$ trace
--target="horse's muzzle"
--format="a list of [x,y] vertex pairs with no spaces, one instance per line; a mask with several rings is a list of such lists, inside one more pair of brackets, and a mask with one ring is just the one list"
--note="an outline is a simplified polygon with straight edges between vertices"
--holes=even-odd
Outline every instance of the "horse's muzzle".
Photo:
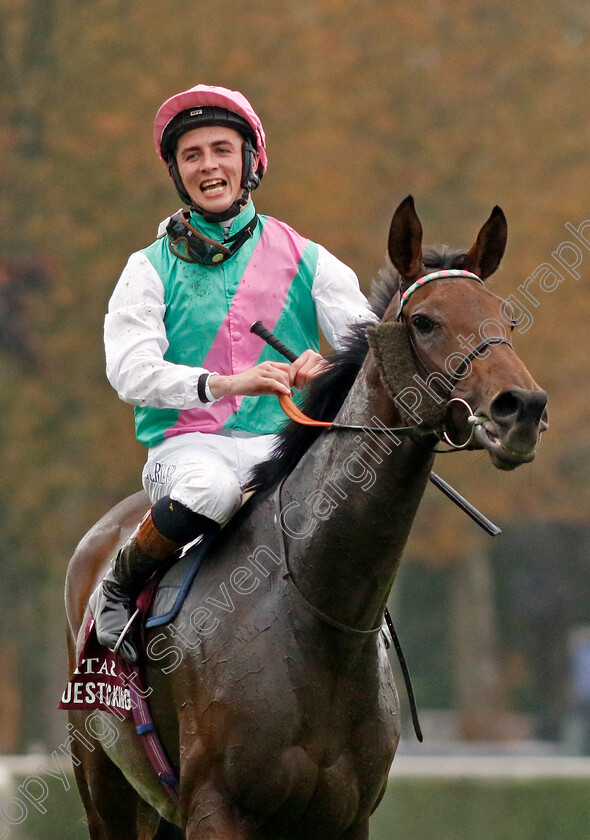
[[528,390],[516,388],[498,393],[491,403],[489,411],[490,419],[478,428],[476,436],[479,441],[489,452],[495,465],[502,469],[512,469],[520,464],[533,460],[541,433],[548,428],[547,403],[547,395],[542,389]]

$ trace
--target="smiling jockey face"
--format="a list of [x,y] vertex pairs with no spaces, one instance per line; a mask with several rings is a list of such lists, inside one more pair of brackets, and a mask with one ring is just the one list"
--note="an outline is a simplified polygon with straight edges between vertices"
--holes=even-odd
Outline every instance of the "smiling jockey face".
[[[168,166],[170,174],[183,201],[207,219],[214,221],[222,221],[235,216],[249,200],[249,193],[258,186],[268,164],[264,132],[261,122],[246,99],[240,93],[223,88],[199,85],[168,99],[160,108],[155,120],[154,137],[158,153]],[[216,186],[211,185],[204,192],[200,183],[195,193],[195,185],[191,180],[190,189],[179,169],[186,159],[179,160],[179,149],[183,152],[187,146],[186,135],[192,135],[197,129],[214,128],[225,129],[225,138],[218,134],[214,135],[216,140],[239,138],[241,161],[238,184],[243,194],[236,194],[233,173],[230,179],[223,177],[211,179],[219,181]],[[233,200],[226,204],[229,192]],[[205,145],[199,144],[204,151]]]

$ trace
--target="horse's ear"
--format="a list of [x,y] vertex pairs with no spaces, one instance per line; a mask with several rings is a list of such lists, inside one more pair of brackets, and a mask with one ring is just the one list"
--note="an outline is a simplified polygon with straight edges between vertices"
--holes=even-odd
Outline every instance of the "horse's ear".
[[481,229],[474,244],[465,257],[464,268],[476,274],[484,280],[496,271],[504,254],[507,238],[507,224],[505,216],[500,207],[496,205],[493,209],[491,215]]
[[401,203],[395,211],[390,228],[388,242],[388,253],[392,263],[402,277],[413,280],[418,277],[422,267],[422,227],[415,210],[413,197],[409,195]]

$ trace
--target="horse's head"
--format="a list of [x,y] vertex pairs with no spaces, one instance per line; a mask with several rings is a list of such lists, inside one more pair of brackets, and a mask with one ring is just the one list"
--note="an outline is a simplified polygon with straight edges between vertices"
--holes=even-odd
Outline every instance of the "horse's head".
[[[487,449],[496,468],[509,470],[534,458],[541,434],[548,426],[546,407],[547,394],[539,388],[514,350],[511,339],[513,320],[510,305],[486,289],[483,283],[497,268],[505,250],[507,227],[503,211],[496,206],[469,251],[423,256],[421,224],[415,211],[413,199],[409,195],[396,210],[391,225],[388,244],[389,257],[399,276],[399,292],[387,308],[381,325],[373,329],[371,343],[380,367],[381,377],[402,413],[420,423],[420,410],[429,403],[437,420],[431,424],[443,426],[447,439],[463,443],[470,448]],[[405,387],[400,389],[399,368],[407,369]],[[404,361],[400,341],[402,337],[408,351]]]

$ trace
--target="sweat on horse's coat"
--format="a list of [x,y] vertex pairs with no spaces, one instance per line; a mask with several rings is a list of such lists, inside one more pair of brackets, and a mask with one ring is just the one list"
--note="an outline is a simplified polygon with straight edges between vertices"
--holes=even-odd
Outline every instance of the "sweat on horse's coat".
[[[373,323],[352,326],[341,350],[329,355],[330,367],[314,379],[308,387],[302,407],[305,414],[318,420],[334,420],[361,369],[369,350],[369,329]],[[249,487],[268,493],[284,478],[291,473],[301,458],[321,433],[321,429],[306,427],[291,421],[284,428],[272,458],[257,467],[253,472]],[[379,278],[372,283],[369,305],[381,322],[400,289],[403,279],[390,263],[379,272]],[[448,269],[465,269],[466,251],[454,250],[445,246],[426,248],[423,253],[424,268],[430,270],[435,268]],[[414,384],[409,382],[416,371],[416,362],[407,356],[407,345],[399,348],[402,355],[399,361],[392,352],[387,360],[395,365],[388,373],[390,388],[397,379],[402,387]],[[431,399],[426,411],[428,417],[440,412],[431,405],[435,401]],[[398,403],[397,407],[400,412],[404,407]],[[404,422],[409,416],[404,411]]]

